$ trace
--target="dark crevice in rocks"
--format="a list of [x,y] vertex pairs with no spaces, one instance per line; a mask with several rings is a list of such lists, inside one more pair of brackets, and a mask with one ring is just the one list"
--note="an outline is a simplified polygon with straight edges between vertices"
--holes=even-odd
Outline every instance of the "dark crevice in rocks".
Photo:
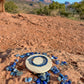
[[73,69],[78,69],[78,67],[77,62],[73,61],[72,60],[71,65],[75,68]]
[[84,84],[84,78],[82,77],[80,77],[80,79]]

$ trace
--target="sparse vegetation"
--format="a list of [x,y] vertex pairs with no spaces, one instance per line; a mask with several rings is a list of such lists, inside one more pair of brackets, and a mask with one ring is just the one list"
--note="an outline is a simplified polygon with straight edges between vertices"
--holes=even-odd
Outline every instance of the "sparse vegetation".
[[40,2],[39,3],[31,2],[20,1],[18,0],[19,1],[15,0],[7,0],[6,5],[5,3],[5,8],[7,12],[14,13],[26,13],[35,14],[42,15],[55,16],[59,15],[65,17],[76,19],[84,19],[84,0],[81,1],[81,3],[78,3],[76,2],[72,4],[67,7],[65,7],[65,4],[61,4],[57,2],[54,2],[54,0],[51,4],[47,5],[49,4],[44,4]]
[[9,1],[5,3],[5,10],[8,12],[13,13],[17,13],[18,12],[17,9],[18,8],[16,4],[12,1]]

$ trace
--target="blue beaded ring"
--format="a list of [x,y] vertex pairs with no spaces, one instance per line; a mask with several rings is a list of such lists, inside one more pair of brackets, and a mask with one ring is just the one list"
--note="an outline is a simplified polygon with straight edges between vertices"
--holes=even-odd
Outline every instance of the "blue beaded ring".
[[[34,56],[32,59],[32,63],[34,66],[38,66],[39,67],[43,66],[47,64],[48,60],[46,57],[42,56]],[[34,63],[33,60],[38,57],[39,57],[43,58],[43,63],[39,64],[39,65]]]

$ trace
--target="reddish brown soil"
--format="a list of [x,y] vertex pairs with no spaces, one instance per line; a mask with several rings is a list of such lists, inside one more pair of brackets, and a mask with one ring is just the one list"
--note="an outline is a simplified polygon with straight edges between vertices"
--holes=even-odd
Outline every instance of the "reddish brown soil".
[[[5,67],[7,66],[17,58],[13,56],[18,53],[22,54],[26,52],[33,51],[44,52],[48,52],[49,54],[53,54],[58,57],[60,61],[64,60],[68,62],[69,64],[68,68],[64,67],[60,68],[62,73],[68,75],[69,77],[73,82],[73,84],[83,84],[84,70],[84,22],[75,21],[67,19],[68,18],[63,18],[59,16],[55,17],[45,16],[41,16],[29,14],[15,14],[17,15],[5,13],[1,13],[0,16],[0,73],[1,71],[0,80],[0,84],[25,84],[23,80],[23,78],[32,76],[33,75],[29,72],[19,78],[10,76],[10,72],[5,71]],[[52,74],[53,77],[51,79],[50,84],[58,84],[56,81],[55,76]],[[23,72],[26,73],[26,71]],[[30,84],[32,84],[31,82]],[[64,70],[66,71],[63,71]]]

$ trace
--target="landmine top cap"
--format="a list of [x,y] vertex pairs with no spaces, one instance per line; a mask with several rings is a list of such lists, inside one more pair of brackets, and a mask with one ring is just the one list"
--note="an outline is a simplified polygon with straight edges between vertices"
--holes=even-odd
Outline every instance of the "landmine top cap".
[[31,72],[38,73],[42,73],[46,72],[50,70],[52,66],[52,62],[50,58],[45,55],[39,54],[35,54],[30,56],[26,59],[25,63],[26,65],[26,66]]

